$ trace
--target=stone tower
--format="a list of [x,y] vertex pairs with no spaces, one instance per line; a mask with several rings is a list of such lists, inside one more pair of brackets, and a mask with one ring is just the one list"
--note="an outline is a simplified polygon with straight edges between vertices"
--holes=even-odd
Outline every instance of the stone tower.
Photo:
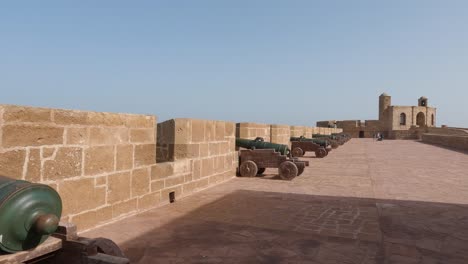
[[385,121],[386,111],[391,105],[391,96],[385,93],[382,93],[379,98],[379,120],[381,121]]
[[418,101],[418,106],[420,106],[427,107],[428,105],[428,98],[427,98],[423,96],[419,98]]

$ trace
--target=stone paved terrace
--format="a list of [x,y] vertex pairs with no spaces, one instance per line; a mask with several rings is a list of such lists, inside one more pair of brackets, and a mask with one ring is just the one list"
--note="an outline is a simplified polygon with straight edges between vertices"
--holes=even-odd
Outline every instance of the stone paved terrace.
[[290,182],[278,180],[273,176],[274,170],[267,171],[270,175],[263,178],[237,178],[174,203],[91,231],[83,235],[94,237],[99,236],[109,237],[118,243],[134,263],[366,263],[443,263],[468,264],[468,155],[458,152],[413,141],[391,141],[377,142],[370,139],[354,139],[333,152],[326,159],[317,159],[310,157],[311,165],[303,175]]

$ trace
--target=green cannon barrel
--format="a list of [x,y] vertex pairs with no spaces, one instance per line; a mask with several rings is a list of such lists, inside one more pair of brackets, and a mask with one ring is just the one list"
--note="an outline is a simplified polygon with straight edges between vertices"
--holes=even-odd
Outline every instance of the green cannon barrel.
[[325,140],[327,139],[319,138],[307,138],[302,136],[300,137],[290,137],[290,141],[307,141],[312,142],[319,145],[324,148],[329,149],[331,148],[329,141]]
[[32,249],[39,245],[47,239],[49,235],[56,231],[62,212],[62,202],[58,193],[52,188],[46,185],[31,183],[26,181],[16,180],[2,176],[0,176],[0,252],[12,253],[20,251]]
[[263,138],[257,138],[254,140],[238,138],[236,138],[236,147],[240,147],[248,149],[273,149],[278,152],[279,152],[283,155],[288,155],[290,151],[287,145],[273,143],[267,142],[264,141]]

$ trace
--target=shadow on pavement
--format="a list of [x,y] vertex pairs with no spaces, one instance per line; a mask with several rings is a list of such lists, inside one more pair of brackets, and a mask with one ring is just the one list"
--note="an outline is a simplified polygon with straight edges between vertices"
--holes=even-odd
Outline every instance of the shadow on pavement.
[[232,193],[190,212],[160,228],[156,228],[133,240],[120,245],[133,263],[333,263],[341,264],[354,263],[444,263],[468,264],[468,205],[463,205],[410,201],[384,200],[361,198],[319,196],[289,193],[267,192],[241,190]]

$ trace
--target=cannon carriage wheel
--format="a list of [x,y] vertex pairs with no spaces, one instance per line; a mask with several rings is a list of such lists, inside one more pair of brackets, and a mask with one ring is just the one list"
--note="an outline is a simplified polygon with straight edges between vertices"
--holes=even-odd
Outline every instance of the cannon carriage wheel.
[[302,157],[304,155],[304,151],[299,147],[295,147],[292,151],[292,156],[295,157]]
[[289,161],[285,161],[280,164],[278,169],[280,178],[284,180],[291,180],[295,178],[298,174],[298,168],[293,162]]
[[323,158],[328,155],[328,152],[323,148],[318,148],[315,152],[316,157],[319,158]]
[[259,170],[256,163],[250,160],[249,160],[242,163],[239,168],[239,172],[242,177],[255,177],[257,174]]

